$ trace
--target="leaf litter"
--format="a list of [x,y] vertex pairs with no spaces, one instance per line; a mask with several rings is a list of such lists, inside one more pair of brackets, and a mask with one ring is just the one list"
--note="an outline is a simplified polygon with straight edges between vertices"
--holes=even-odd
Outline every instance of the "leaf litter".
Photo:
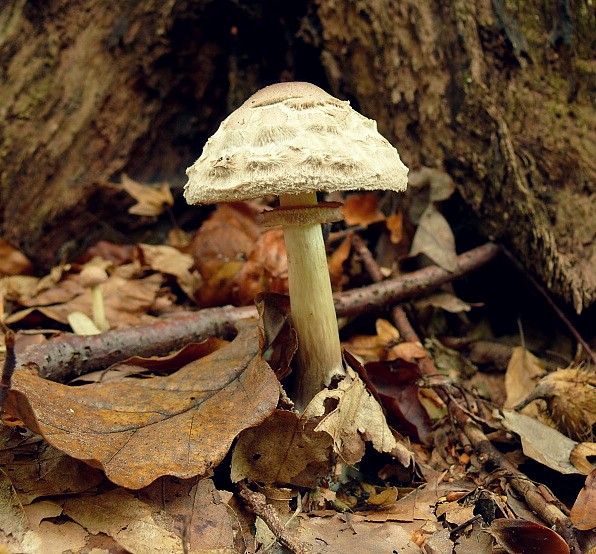
[[[453,430],[445,397],[434,391],[447,392],[482,425],[495,444],[505,444],[517,465],[530,457],[562,474],[592,472],[590,441],[586,430],[594,419],[593,386],[588,369],[569,380],[563,372],[567,369],[547,373],[546,365],[528,351],[514,346],[503,386],[509,407],[522,406],[526,416],[511,411],[503,418],[487,394],[491,376],[470,360],[479,359],[473,321],[461,319],[482,305],[462,300],[450,286],[415,300],[420,325],[431,331],[461,318],[459,326],[469,328],[465,338],[476,358],[465,354],[454,342],[427,332],[424,346],[417,340],[406,340],[390,320],[390,313],[376,319],[375,334],[350,331],[344,346],[365,364],[363,368],[354,357],[349,377],[318,394],[303,415],[293,411],[279,380],[291,379],[291,356],[296,352],[286,300],[262,297],[260,331],[255,322],[241,325],[233,342],[211,339],[161,358],[132,358],[81,378],[69,386],[44,380],[26,369],[17,371],[6,409],[0,453],[6,481],[4,488],[14,499],[6,520],[0,519],[7,541],[26,552],[52,552],[53,544],[79,552],[85,546],[133,552],[243,552],[283,539],[284,525],[304,544],[316,545],[315,552],[492,552],[493,543],[507,544],[506,532],[557,540],[539,528],[515,524],[491,526],[494,516],[513,518],[520,513],[537,519],[524,507],[524,499],[502,478],[485,471],[479,453],[461,431]],[[194,303],[199,306],[247,305],[263,291],[283,293],[288,289],[283,234],[277,228],[263,231],[256,222],[262,206],[252,203],[220,205],[193,236],[173,228],[170,245],[137,245],[135,248],[99,243],[79,263],[59,266],[43,279],[19,274],[27,265],[5,270],[0,289],[6,310],[4,323],[33,327],[51,323],[41,336],[67,330],[68,315],[79,310],[91,318],[91,293],[77,282],[83,263],[101,263],[108,270],[109,280],[102,287],[110,324],[116,329],[154,320]],[[411,191],[402,210],[375,195],[351,195],[344,208],[350,234],[366,229],[367,237],[377,236],[376,256],[384,276],[400,271],[400,264],[433,262],[451,271],[456,263],[455,238],[440,203],[452,194],[454,186],[448,175],[427,167],[411,173]],[[330,271],[336,291],[360,285],[368,278],[347,234],[330,253]],[[125,187],[138,201],[138,215],[157,215],[170,206],[169,189],[144,186],[128,178]],[[247,484],[264,492],[279,521],[257,517],[224,488]],[[593,478],[588,477],[570,514],[578,529],[585,532],[595,528],[587,499],[593,496]],[[561,407],[566,394],[587,393],[579,413],[586,427],[564,425],[570,416]],[[432,377],[419,370],[430,355],[440,372]],[[549,443],[570,444],[553,458]],[[490,365],[491,350],[483,350],[482,364]],[[257,535],[250,534],[249,525],[257,521]],[[24,327],[16,342],[25,341]],[[461,524],[460,537],[451,534]]]

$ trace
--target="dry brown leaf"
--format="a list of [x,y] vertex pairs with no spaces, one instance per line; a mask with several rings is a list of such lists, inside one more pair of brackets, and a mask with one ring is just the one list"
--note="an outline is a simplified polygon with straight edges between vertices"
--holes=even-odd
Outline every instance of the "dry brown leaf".
[[311,420],[294,412],[277,410],[257,427],[245,430],[240,436],[233,453],[232,462],[231,478],[235,482],[245,479],[271,484],[292,484],[297,486],[314,487],[318,479],[329,473],[332,439],[327,433],[315,432],[318,420]]
[[366,226],[372,223],[384,220],[386,218],[379,209],[379,202],[377,194],[373,192],[371,193],[359,193],[350,195],[344,204],[342,211],[345,220],[348,225],[362,225]]
[[455,239],[448,222],[431,202],[426,208],[422,214],[415,234],[411,246],[410,255],[413,256],[420,254],[424,254],[439,266],[449,271],[453,271],[457,265],[457,255],[455,247]]
[[160,554],[164,553],[177,554],[183,551],[181,538],[174,533],[166,529],[154,520],[150,506],[138,499],[129,491],[120,488],[89,497],[81,496],[66,501],[64,505],[64,512],[81,526],[93,534],[104,533],[112,537],[124,548],[133,554]]
[[590,474],[596,467],[596,448],[596,443],[592,442],[585,442],[579,444],[574,447],[570,455],[570,462],[582,473],[586,475]]
[[103,478],[102,473],[78,460],[73,459],[45,443],[42,438],[36,435],[24,437],[16,431],[0,425],[0,443],[3,447],[0,451],[0,465],[9,477],[19,495],[20,500],[23,504],[27,504],[40,497],[78,493],[89,489],[97,485]]
[[386,226],[390,233],[389,237],[392,244],[399,244],[403,240],[404,236],[403,219],[403,215],[400,211],[387,217],[386,222]]
[[581,472],[570,463],[570,455],[577,443],[556,430],[533,418],[510,410],[503,410],[503,424],[507,429],[519,435],[522,443],[523,453],[527,456],[562,474],[577,474]]
[[163,183],[158,187],[140,183],[130,178],[126,174],[122,174],[121,179],[122,188],[138,202],[129,208],[128,212],[133,215],[146,216],[157,216],[163,213],[166,206],[171,206],[175,203],[169,187],[168,183]]
[[[153,303],[162,281],[162,275],[154,274],[144,278],[129,279],[130,268],[126,266],[120,266],[111,274],[106,282],[100,285],[103,295],[106,316],[112,328],[136,325],[154,320],[145,313]],[[79,274],[69,274],[52,288],[48,288],[28,299],[24,299],[20,302],[29,308],[14,313],[6,319],[7,323],[13,323],[22,319],[34,311],[38,311],[50,318],[65,324],[68,322],[68,314],[79,311],[92,318],[92,298],[91,291],[80,284],[79,279]]]
[[148,266],[155,271],[176,277],[177,283],[189,298],[193,299],[196,292],[202,284],[202,279],[200,275],[196,270],[190,271],[194,264],[192,256],[181,252],[172,246],[158,245],[139,244],[138,248],[141,254],[141,258],[142,264]]
[[54,501],[42,500],[28,505],[23,508],[31,527],[37,526],[45,519],[57,517],[62,514],[62,506]]
[[12,536],[17,540],[22,540],[28,528],[28,521],[16,491],[10,479],[6,473],[0,469],[0,529],[5,533]]
[[144,380],[130,379],[73,388],[45,380],[24,370],[16,372],[6,408],[8,414],[20,419],[32,430],[43,435],[47,442],[71,456],[103,469],[110,480],[128,488],[137,489],[147,485],[163,474],[186,478],[203,474],[223,459],[235,437],[245,428],[259,424],[276,408],[280,390],[276,377],[259,352],[258,330],[255,322],[245,322],[240,328],[239,335],[230,345],[184,367],[173,375]]
[[[345,463],[351,465],[360,461],[364,454],[366,442],[371,442],[374,449],[378,452],[393,453],[406,468],[410,465],[411,455],[407,449],[397,442],[387,424],[382,408],[370,393],[356,373],[349,369],[347,375],[334,390],[325,389],[316,395],[306,408],[304,414],[304,418],[322,418],[314,430],[327,432],[332,438],[334,449]],[[335,405],[329,413],[328,409],[329,405]]]
[[252,303],[257,294],[266,291],[272,293],[286,294],[288,290],[287,254],[282,229],[266,230],[256,242],[246,261],[234,278],[231,286],[233,302],[238,305],[246,305]]
[[376,320],[375,325],[377,334],[373,336],[367,335],[357,335],[351,338],[345,343],[350,353],[357,355],[365,362],[372,361],[385,360],[390,351],[400,339],[400,335],[397,329],[387,320],[380,318]]
[[18,250],[13,247],[4,239],[0,237],[0,276],[11,275],[20,275],[28,273],[32,270],[32,265],[28,258]]
[[312,545],[316,545],[316,553],[321,554],[339,554],[356,552],[382,554],[392,554],[396,552],[403,554],[422,554],[423,550],[413,542],[410,531],[396,523],[370,523],[357,514],[336,514],[330,518],[312,518],[302,521],[298,531],[300,540]]
[[427,188],[429,193],[429,200],[434,202],[448,199],[455,191],[455,184],[449,175],[443,171],[433,168],[423,167],[418,170],[410,172],[408,176],[408,185],[415,189],[420,189]]
[[261,230],[254,220],[258,212],[250,203],[234,203],[230,204],[221,204],[202,225],[193,238],[190,250],[196,265],[205,283],[197,293],[196,300],[200,306],[211,306],[227,304],[232,302],[232,293],[235,286],[235,276],[240,271],[261,235]]
[[576,528],[582,530],[587,531],[596,528],[596,468],[587,477],[584,486],[580,491],[571,511],[570,518]]
[[503,407],[511,408],[515,406],[524,399],[534,390],[537,379],[545,374],[545,367],[543,362],[527,350],[521,347],[514,347],[507,368],[505,378],[505,385],[507,393],[507,398]]
[[345,274],[344,267],[345,262],[349,258],[352,246],[352,241],[351,236],[347,236],[337,248],[333,252],[328,261],[329,272],[333,291],[341,291],[348,280],[348,276]]
[[167,508],[176,515],[175,527],[179,535],[186,539],[188,552],[217,552],[223,554],[236,552],[233,548],[234,542],[233,524],[230,510],[223,501],[211,479],[201,479],[185,494],[176,494]]
[[64,552],[80,552],[86,545],[86,540],[88,535],[87,531],[77,524],[73,522],[69,521],[57,524],[49,521],[42,521],[40,525],[36,528],[27,532],[22,542],[22,551],[28,554],[64,554]]
[[440,308],[451,313],[459,313],[471,311],[471,305],[452,294],[447,292],[438,292],[429,295],[416,301],[415,304],[418,308],[423,308],[430,306],[437,308]]

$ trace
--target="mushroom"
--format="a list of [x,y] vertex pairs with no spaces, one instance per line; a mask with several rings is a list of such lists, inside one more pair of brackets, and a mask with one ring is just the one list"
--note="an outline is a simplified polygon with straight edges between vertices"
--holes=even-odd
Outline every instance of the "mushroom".
[[274,194],[279,196],[280,207],[265,213],[265,222],[270,225],[279,224],[283,226],[287,252],[291,317],[298,336],[297,373],[292,397],[298,409],[302,411],[314,396],[335,378],[345,375],[322,231],[321,222],[340,220],[339,204],[317,204],[317,191],[371,190],[388,189],[402,192],[406,188],[408,168],[401,162],[398,152],[377,130],[376,122],[353,110],[347,101],[341,101],[313,84],[302,82],[285,82],[266,87],[257,92],[222,122],[219,128],[207,142],[199,159],[187,169],[188,181],[183,192],[189,205],[244,200]]
[[101,331],[109,330],[110,326],[106,318],[103,295],[101,288],[101,284],[108,280],[108,276],[105,270],[100,267],[92,265],[86,265],[79,274],[79,279],[82,286],[91,289],[92,299],[92,309],[93,321],[96,327]]

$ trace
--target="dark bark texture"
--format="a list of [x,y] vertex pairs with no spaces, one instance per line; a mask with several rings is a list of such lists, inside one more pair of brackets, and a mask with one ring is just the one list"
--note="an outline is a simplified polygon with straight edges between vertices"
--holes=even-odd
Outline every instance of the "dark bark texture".
[[184,169],[197,157],[204,142],[222,118],[259,87],[281,80],[300,79],[317,83],[379,122],[379,129],[397,146],[409,167],[424,165],[445,168],[456,180],[459,191],[485,233],[508,245],[532,272],[580,312],[596,299],[596,169],[593,47],[596,27],[595,13],[587,0],[286,0],[192,0],[100,2],[96,0],[8,0],[0,4],[0,233],[44,267],[79,251],[97,238],[122,239],[150,221],[128,216],[126,208],[132,201],[114,184],[122,171],[141,181],[167,180],[177,188],[184,183]]

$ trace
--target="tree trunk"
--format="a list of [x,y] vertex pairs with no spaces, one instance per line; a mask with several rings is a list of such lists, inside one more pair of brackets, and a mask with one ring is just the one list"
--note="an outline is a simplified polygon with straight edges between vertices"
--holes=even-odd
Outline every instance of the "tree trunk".
[[456,180],[462,196],[475,212],[484,231],[509,245],[526,266],[579,311],[596,299],[596,215],[593,87],[594,77],[592,45],[596,20],[587,0],[529,0],[521,3],[502,0],[256,0],[185,0],[121,2],[90,0],[9,0],[0,4],[0,232],[42,266],[48,266],[102,237],[114,239],[146,221],[126,215],[127,195],[110,184],[124,171],[142,181],[168,180],[174,187],[184,183],[184,173],[220,120],[260,86],[287,79],[309,80],[350,101],[363,113],[378,120],[380,130],[397,146],[407,165],[444,167]]

